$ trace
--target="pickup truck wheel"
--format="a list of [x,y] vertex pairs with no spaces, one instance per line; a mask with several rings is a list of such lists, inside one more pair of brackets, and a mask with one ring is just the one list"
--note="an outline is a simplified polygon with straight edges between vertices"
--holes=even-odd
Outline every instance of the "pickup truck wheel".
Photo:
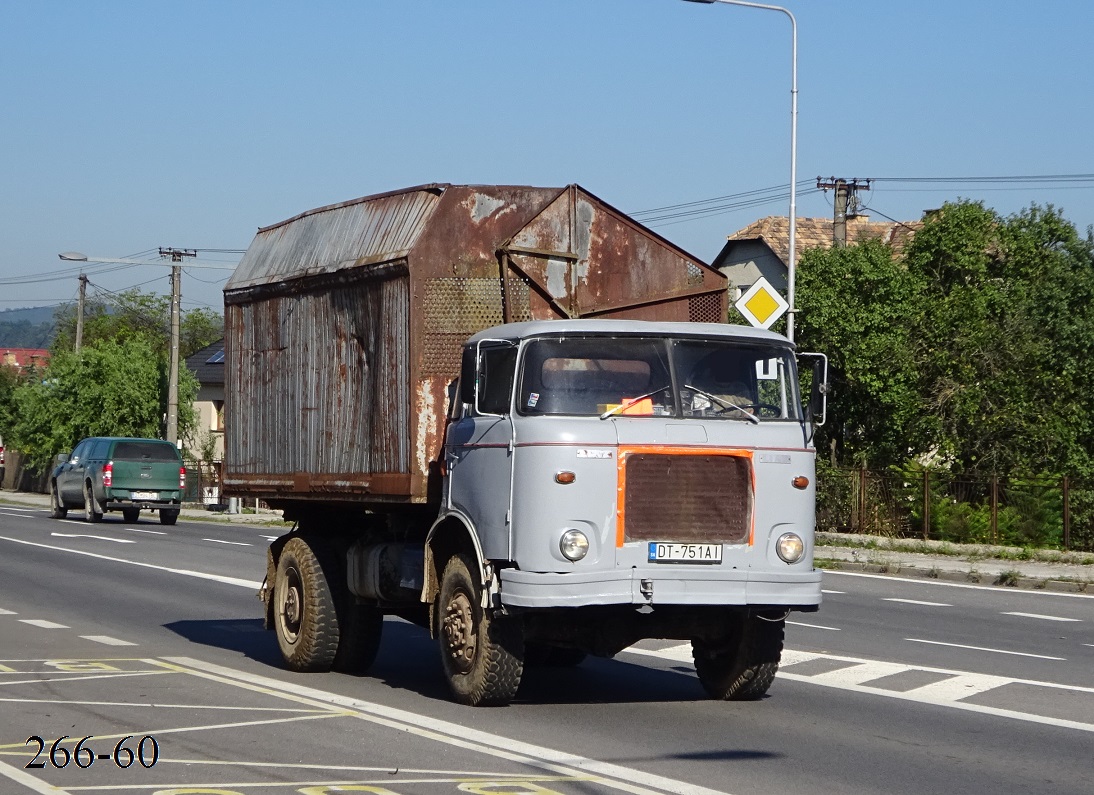
[[[161,525],[166,525],[170,526],[176,524],[180,512],[179,509],[159,509],[159,521]],[[132,521],[136,521],[135,517]]]
[[100,522],[103,518],[103,512],[99,507],[94,497],[92,487],[90,483],[85,483],[84,490],[84,506],[85,518],[88,523],[95,523]]
[[123,508],[122,511],[123,518],[126,523],[134,523],[138,522],[140,512],[139,508]]
[[66,518],[68,512],[68,508],[64,506],[60,499],[55,481],[51,481],[50,486],[50,517],[56,519],[62,519]]
[[316,551],[306,538],[294,537],[285,544],[278,562],[274,586],[274,624],[279,648],[288,667],[294,671],[307,672],[327,671],[331,669],[339,644],[339,627],[333,598],[327,577]]
[[711,699],[737,701],[756,700],[764,696],[773,682],[779,666],[783,642],[784,619],[772,620],[750,615],[744,619],[730,644],[713,646],[697,640],[691,641],[697,676]]
[[523,671],[523,635],[521,625],[511,617],[488,613],[482,606],[479,577],[471,572],[479,569],[468,556],[461,554],[449,559],[443,571],[437,610],[437,632],[445,675],[455,699],[460,703],[472,706],[505,706],[515,697]]
[[343,604],[339,614],[340,637],[337,651],[332,664],[332,670],[342,673],[353,674],[364,673],[374,662],[379,650],[383,628],[383,614],[376,608],[370,605],[354,604],[352,595],[347,592],[341,600]]

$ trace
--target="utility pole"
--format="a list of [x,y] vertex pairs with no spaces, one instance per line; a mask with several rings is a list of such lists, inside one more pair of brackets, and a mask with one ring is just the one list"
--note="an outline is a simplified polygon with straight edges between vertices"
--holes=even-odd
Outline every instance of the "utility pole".
[[180,333],[181,277],[181,263],[185,257],[195,257],[197,252],[191,249],[161,248],[158,253],[162,257],[170,257],[172,264],[171,278],[170,343],[170,354],[166,438],[174,444],[178,445],[178,384]]
[[86,274],[80,273],[79,277],[78,307],[76,331],[74,348],[76,352],[81,351],[82,343],[85,306],[86,288],[88,280]]
[[846,223],[849,206],[853,215],[857,213],[858,206],[857,191],[870,189],[870,179],[861,180],[854,178],[849,181],[845,179],[832,177],[827,182],[817,177],[817,189],[828,190],[835,189],[833,224],[833,242],[836,247],[845,247],[847,243],[847,228]]

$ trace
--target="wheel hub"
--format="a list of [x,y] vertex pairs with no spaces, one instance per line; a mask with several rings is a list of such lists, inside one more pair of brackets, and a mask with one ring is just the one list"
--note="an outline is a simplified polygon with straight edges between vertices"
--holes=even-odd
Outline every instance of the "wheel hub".
[[288,573],[286,586],[283,590],[280,602],[280,611],[281,623],[286,639],[291,642],[295,642],[299,632],[302,618],[303,606],[303,601],[300,581],[298,576],[292,576],[297,573],[293,570]]
[[474,620],[471,602],[465,593],[459,593],[453,596],[446,607],[442,623],[442,629],[447,652],[452,663],[462,673],[468,672],[471,668],[476,648],[476,636],[474,632]]

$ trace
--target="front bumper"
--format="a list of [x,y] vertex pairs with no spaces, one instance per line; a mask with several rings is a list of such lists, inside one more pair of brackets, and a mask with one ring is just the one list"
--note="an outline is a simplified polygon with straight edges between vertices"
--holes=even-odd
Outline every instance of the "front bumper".
[[718,572],[709,567],[641,568],[565,573],[539,573],[508,569],[499,569],[501,603],[506,606],[530,608],[572,607],[620,604],[646,605],[775,606],[791,609],[814,610],[821,602],[821,571],[789,572],[762,572],[736,569]]

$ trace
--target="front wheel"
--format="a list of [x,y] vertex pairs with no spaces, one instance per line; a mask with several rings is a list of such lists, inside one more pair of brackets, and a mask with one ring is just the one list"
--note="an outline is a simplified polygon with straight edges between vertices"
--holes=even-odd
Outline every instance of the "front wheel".
[[50,517],[56,519],[63,519],[67,517],[68,509],[61,501],[55,480],[50,482]]
[[443,571],[437,610],[437,633],[445,676],[457,702],[472,706],[505,706],[515,697],[523,671],[523,633],[520,624],[511,617],[489,612],[482,607],[480,578],[477,574],[478,568],[469,556],[460,553],[449,559]]
[[328,579],[320,558],[322,551],[315,548],[311,539],[294,537],[287,542],[282,550],[277,566],[274,585],[274,626],[280,651],[288,667],[294,671],[305,672],[330,671],[339,646],[339,627],[335,605]]
[[103,518],[103,511],[98,505],[95,499],[90,481],[84,485],[84,510],[86,522],[93,523],[101,522]]
[[692,641],[693,655],[698,679],[712,699],[735,701],[756,700],[765,695],[773,682],[779,666],[784,636],[784,619],[768,619],[758,616],[747,616],[742,619],[726,643],[713,644],[697,640]]

